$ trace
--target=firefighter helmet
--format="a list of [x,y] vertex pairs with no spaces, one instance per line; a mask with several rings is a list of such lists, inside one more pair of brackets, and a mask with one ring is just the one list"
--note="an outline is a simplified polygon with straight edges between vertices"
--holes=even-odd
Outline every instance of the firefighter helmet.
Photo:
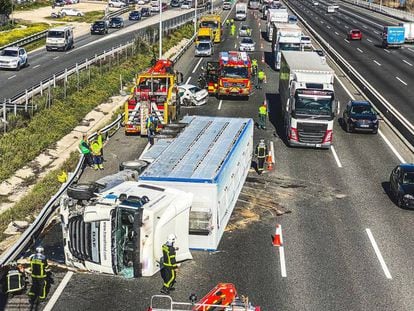
[[175,234],[169,234],[167,240],[167,245],[172,246],[173,244],[174,243],[175,243],[177,238]]
[[44,252],[44,248],[42,246],[38,246],[37,248],[36,246],[36,253],[39,254],[43,254]]

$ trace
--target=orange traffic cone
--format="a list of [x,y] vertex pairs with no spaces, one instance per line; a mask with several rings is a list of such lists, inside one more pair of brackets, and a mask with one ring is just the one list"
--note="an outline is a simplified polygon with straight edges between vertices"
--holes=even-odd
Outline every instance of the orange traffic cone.
[[273,235],[273,240],[272,242],[273,246],[282,246],[281,235],[281,229],[280,225],[277,224],[276,227],[276,231],[274,237]]
[[270,151],[269,151],[266,162],[267,162],[267,170],[269,171],[273,170],[273,161],[272,156]]

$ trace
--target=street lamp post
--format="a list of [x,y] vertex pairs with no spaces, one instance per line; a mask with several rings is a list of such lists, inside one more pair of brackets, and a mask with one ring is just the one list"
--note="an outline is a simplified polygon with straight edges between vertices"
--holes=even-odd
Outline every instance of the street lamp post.
[[163,58],[162,57],[162,0],[159,0],[159,11],[160,9],[159,17],[160,15],[159,24],[159,59]]
[[194,35],[198,34],[197,33],[197,4],[198,0],[194,0],[195,2],[195,9],[194,24]]

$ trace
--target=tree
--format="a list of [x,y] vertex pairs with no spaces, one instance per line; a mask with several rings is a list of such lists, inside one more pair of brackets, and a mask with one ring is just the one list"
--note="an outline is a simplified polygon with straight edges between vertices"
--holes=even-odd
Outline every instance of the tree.
[[8,18],[12,12],[12,0],[0,0],[0,15],[4,15]]

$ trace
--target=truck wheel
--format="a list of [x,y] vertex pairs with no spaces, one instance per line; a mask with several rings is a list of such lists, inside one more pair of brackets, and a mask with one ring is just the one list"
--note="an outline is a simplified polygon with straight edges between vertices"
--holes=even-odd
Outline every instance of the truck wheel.
[[184,98],[183,101],[183,105],[186,106],[190,106],[191,105],[191,101],[187,98]]
[[144,161],[140,160],[133,160],[131,161],[126,161],[122,162],[119,166],[119,169],[120,171],[128,169],[137,171],[139,174],[147,167],[148,163]]
[[97,195],[94,194],[97,190],[97,186],[93,184],[73,184],[67,188],[67,195],[72,198],[74,199],[81,200],[89,200]]

